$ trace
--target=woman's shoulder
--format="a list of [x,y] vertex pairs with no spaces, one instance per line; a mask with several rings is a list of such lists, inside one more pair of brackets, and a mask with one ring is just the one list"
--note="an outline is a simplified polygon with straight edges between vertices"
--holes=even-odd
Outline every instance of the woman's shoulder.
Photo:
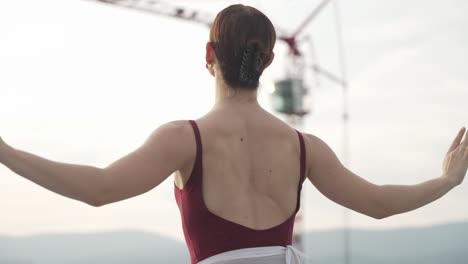
[[164,139],[164,144],[170,144],[173,149],[180,153],[192,153],[195,148],[195,144],[192,144],[193,138],[193,131],[191,126],[189,120],[181,120],[180,119],[166,122],[161,125],[152,132],[150,138],[154,137],[158,135]]

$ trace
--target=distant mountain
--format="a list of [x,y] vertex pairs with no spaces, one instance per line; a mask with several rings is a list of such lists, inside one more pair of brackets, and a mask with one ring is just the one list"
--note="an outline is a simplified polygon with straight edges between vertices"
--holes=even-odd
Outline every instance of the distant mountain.
[[[385,264],[416,264],[420,263],[429,264],[464,264],[468,263],[468,222],[446,224],[420,228],[403,228],[383,230],[351,230],[350,235],[350,239],[351,263],[360,264],[374,263]],[[312,232],[305,235],[305,242],[307,250],[307,255],[311,256],[312,263],[327,264],[344,263],[344,233],[343,229],[328,231]]]
[[[178,264],[189,263],[189,255],[184,243],[155,234],[133,231],[122,231],[120,232],[108,232],[92,234],[66,234],[40,235],[25,237],[14,237],[0,236],[0,264],[129,264],[170,263]],[[352,230],[350,239],[352,264],[464,264],[468,263],[468,222],[440,225],[421,228],[407,228],[387,230]],[[344,264],[343,253],[343,229],[312,232],[305,234],[306,252],[311,257],[311,264]]]
[[10,237],[0,236],[0,264],[98,264],[122,264],[126,263],[130,264],[181,263],[189,263],[189,256],[185,244],[156,234],[134,231],[122,231],[118,232],[107,232],[91,234],[79,234],[81,233],[40,235],[25,237]]

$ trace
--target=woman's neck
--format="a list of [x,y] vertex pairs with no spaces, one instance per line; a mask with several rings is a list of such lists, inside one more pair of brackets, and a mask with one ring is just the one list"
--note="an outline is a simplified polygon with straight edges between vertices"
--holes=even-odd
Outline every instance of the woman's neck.
[[218,107],[226,105],[241,105],[244,107],[248,105],[257,106],[259,105],[257,99],[257,89],[253,90],[241,89],[235,89],[227,85],[224,81],[220,81],[216,80],[215,87],[215,103],[214,107]]

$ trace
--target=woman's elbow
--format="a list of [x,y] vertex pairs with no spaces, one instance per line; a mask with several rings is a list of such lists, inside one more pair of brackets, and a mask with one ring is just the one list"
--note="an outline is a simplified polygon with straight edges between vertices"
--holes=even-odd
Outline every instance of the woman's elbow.
[[83,202],[93,207],[99,207],[103,206],[107,204],[103,199],[98,196],[92,196],[82,200],[82,202]]
[[378,220],[384,219],[389,217],[393,215],[393,214],[390,213],[385,210],[380,210],[379,212],[369,216],[371,217]]
[[94,200],[89,200],[85,201],[85,203],[93,207],[100,207],[104,205],[106,205],[106,203],[100,200],[96,199]]
[[387,207],[381,204],[379,205],[377,205],[375,210],[375,212],[370,216],[378,220],[383,219],[389,217],[393,215],[392,210],[391,210]]
[[96,188],[96,189],[86,195],[85,199],[81,200],[85,203],[91,206],[96,207],[100,207],[108,204],[111,203],[109,197],[110,197],[109,192],[108,190],[104,190],[103,188]]
[[100,181],[95,182],[94,186],[88,189],[88,190],[87,194],[84,200],[82,201],[89,205],[95,207],[100,207],[110,203],[112,191],[110,187],[110,181],[107,179],[109,178],[102,169],[101,171],[102,173],[99,177]]

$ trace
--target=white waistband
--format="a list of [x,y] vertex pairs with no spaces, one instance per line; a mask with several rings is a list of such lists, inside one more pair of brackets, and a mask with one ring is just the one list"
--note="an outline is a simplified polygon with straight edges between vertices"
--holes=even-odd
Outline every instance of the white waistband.
[[253,258],[270,257],[275,256],[284,255],[285,261],[286,264],[299,264],[306,263],[306,256],[293,246],[289,245],[285,247],[281,246],[259,247],[241,249],[224,252],[210,257],[198,263],[199,264],[215,264],[219,262],[234,260],[239,260]]

